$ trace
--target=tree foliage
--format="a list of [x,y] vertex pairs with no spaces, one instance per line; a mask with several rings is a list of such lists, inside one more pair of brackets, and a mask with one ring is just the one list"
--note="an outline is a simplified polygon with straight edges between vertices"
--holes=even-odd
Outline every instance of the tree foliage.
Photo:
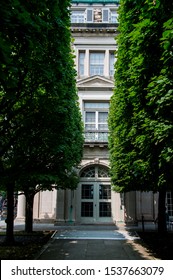
[[173,6],[172,2],[147,0],[141,1],[120,1],[119,18],[119,29],[117,58],[117,62],[115,68],[115,90],[111,102],[109,121],[110,135],[109,143],[112,178],[113,183],[117,191],[126,191],[135,190],[150,191],[148,190],[159,191],[166,190],[172,188],[173,150],[173,125],[172,121],[173,117],[173,92],[172,61],[173,57],[172,48],[172,24]]
[[12,184],[21,191],[23,190],[26,196],[32,196],[41,189],[52,189],[52,185],[63,188],[75,188],[77,180],[75,169],[81,160],[83,141],[81,117],[78,104],[73,57],[71,50],[71,42],[69,9],[70,1],[66,0],[61,3],[55,0],[51,1],[32,1],[15,0],[11,1],[1,1],[1,20],[0,45],[1,68],[0,69],[0,108],[1,112],[0,121],[0,152],[1,160],[0,164],[1,178],[1,185]]
[[[111,157],[112,171],[113,180],[118,188],[134,189],[143,187],[144,191],[152,187],[147,184],[155,179],[150,180],[155,172],[160,176],[157,176],[158,182],[153,182],[157,190],[158,184],[163,174],[161,167],[161,158],[171,162],[172,139],[171,135],[172,129],[172,79],[171,75],[170,62],[165,62],[165,55],[167,55],[169,61],[172,56],[165,52],[166,41],[165,20],[172,15],[166,4],[166,12],[161,4],[150,1],[122,1],[120,7],[120,24],[119,28],[120,34],[118,40],[118,48],[115,78],[115,92],[112,99],[109,122],[111,133],[110,141]],[[169,150],[167,147],[168,156],[165,155],[165,142],[162,146],[158,143],[169,139]],[[167,76],[169,72],[169,79]],[[151,173],[151,166],[153,167]]]

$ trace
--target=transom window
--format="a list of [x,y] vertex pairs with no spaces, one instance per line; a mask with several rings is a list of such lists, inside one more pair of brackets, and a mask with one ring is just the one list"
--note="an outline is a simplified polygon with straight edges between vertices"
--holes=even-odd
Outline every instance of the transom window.
[[89,167],[82,172],[81,177],[92,178],[96,177],[95,176],[95,167],[93,166],[91,167]]
[[108,178],[109,177],[109,173],[107,168],[100,166],[99,165],[98,172],[98,177],[101,178]]
[[[81,176],[81,177],[86,178],[109,178],[109,172],[107,167],[102,166],[98,165],[99,166],[92,166],[88,167],[82,171]],[[105,188],[103,185],[103,189]]]

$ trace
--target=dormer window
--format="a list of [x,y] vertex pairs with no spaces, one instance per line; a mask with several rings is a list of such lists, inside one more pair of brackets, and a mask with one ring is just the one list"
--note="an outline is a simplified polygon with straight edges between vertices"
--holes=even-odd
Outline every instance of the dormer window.
[[119,22],[117,20],[118,17],[117,12],[116,10],[111,10],[108,8],[88,8],[84,10],[72,10],[71,15],[71,23],[115,23]]

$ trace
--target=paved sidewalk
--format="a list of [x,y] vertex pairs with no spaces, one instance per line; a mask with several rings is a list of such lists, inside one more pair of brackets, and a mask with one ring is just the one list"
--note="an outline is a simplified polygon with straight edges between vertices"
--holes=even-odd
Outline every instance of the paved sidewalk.
[[[51,240],[44,246],[40,252],[36,257],[37,260],[154,260],[155,258],[151,255],[147,251],[139,242],[140,238],[136,233],[137,227],[125,228],[123,224],[118,227],[111,225],[113,226],[91,225],[78,225],[74,226],[70,225],[66,226],[55,226],[52,224],[43,224],[35,223],[33,226],[34,230],[50,230],[54,231]],[[15,221],[14,226],[14,230],[23,230],[25,224]],[[5,231],[6,225],[4,221],[0,221],[0,231]]]
[[123,229],[120,230],[115,227],[116,226],[112,227],[86,226],[66,228],[60,228],[56,231],[52,237],[51,241],[44,247],[36,259],[45,260],[154,260],[155,258],[151,255],[147,251],[138,241],[140,240],[139,236],[133,231],[128,232],[127,230]]

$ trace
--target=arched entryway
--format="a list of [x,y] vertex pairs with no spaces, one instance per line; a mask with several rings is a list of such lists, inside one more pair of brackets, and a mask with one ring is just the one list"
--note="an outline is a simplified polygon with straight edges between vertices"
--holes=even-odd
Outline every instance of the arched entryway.
[[108,167],[101,165],[92,165],[85,168],[81,171],[80,176],[80,181],[79,186],[77,192],[77,221],[84,223],[100,223],[113,222],[112,213],[112,193]]

